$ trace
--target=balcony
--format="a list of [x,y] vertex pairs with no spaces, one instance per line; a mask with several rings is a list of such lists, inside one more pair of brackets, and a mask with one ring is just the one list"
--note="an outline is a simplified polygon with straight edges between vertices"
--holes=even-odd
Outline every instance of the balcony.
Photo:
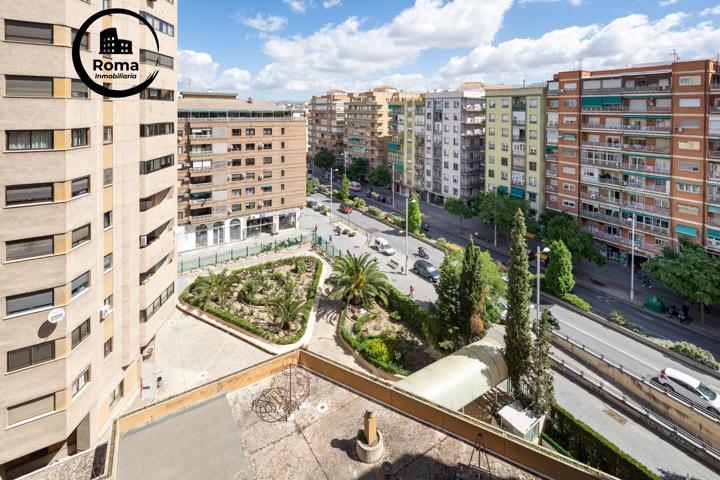
[[707,200],[709,203],[720,204],[720,191],[716,192],[717,193],[708,192],[707,196]]
[[720,105],[712,105],[708,107],[709,114],[710,113],[720,113]]
[[665,154],[670,154],[670,146],[658,145],[627,144],[623,144],[623,150],[641,152],[647,152]]
[[522,102],[518,102],[520,103],[513,103],[512,108],[513,111],[525,111],[527,106],[526,103]]
[[212,134],[192,134],[188,137],[192,140],[204,139],[208,139],[212,138]]
[[211,180],[210,182],[194,183],[190,183],[189,186],[190,189],[195,190],[207,188],[212,187],[213,184]]
[[626,187],[627,189],[638,190],[648,192],[668,194],[667,184],[663,185],[645,184],[647,183],[628,181]]
[[610,112],[623,112],[623,105],[596,105],[592,106],[586,105],[582,105],[582,112],[597,112],[601,111]]
[[[631,229],[633,222],[631,218],[624,218],[620,216],[610,215],[604,214],[600,212],[593,212],[581,209],[580,211],[580,215],[587,218],[590,218],[604,222],[619,225]],[[669,236],[669,227],[663,227],[647,224],[640,222],[635,222],[635,229],[641,231],[665,236]]]
[[601,123],[583,123],[582,126],[583,129],[607,130],[612,130],[617,131],[622,130],[622,125],[609,125]]
[[720,91],[720,83],[716,82],[712,82],[714,83],[711,83],[710,88],[711,91]]
[[708,150],[708,154],[707,154],[709,158],[713,158],[720,159],[720,150]]
[[627,87],[623,87],[623,93],[650,93],[655,92],[660,93],[669,92],[671,88],[670,85],[640,85],[642,86]]
[[712,238],[714,237],[707,236],[706,239],[706,247],[715,250],[720,251],[720,239]]
[[556,170],[546,170],[546,172],[545,172],[547,177],[552,177],[557,178],[558,176],[558,171]]
[[558,161],[559,157],[559,155],[557,154],[552,154],[546,153],[545,156],[546,161]]
[[188,217],[190,222],[198,222],[205,221],[213,219],[226,218],[229,212],[225,211],[221,212],[216,212],[208,214],[198,215],[192,215]]
[[650,205],[640,202],[634,202],[626,200],[622,202],[623,205],[633,209],[652,213],[656,213],[665,216],[670,216],[670,208],[656,205]]
[[557,193],[558,189],[557,185],[552,185],[548,184],[547,186],[546,184],[546,192]]
[[196,156],[209,155],[213,154],[212,148],[208,150],[192,150],[189,152],[191,157]]
[[549,200],[545,202],[545,208],[548,209],[556,210],[560,210],[558,202],[554,201],[549,201]]
[[660,165],[650,165],[642,164],[644,165],[635,164],[623,163],[621,168],[625,170],[629,170],[641,172],[656,173],[660,174],[669,175],[670,173],[670,168]]
[[515,126],[525,126],[527,122],[526,121],[525,119],[512,118],[512,125]]
[[620,150],[622,146],[618,143],[607,143],[591,141],[584,140],[580,143],[583,147],[598,148],[616,150]]
[[[586,157],[581,157],[581,164],[588,165],[618,169],[622,167],[622,163],[618,160],[602,159]],[[617,156],[620,158],[622,156]]]
[[[623,245],[629,248],[631,247],[631,243],[630,239],[620,236],[614,235],[595,229],[585,227],[584,230],[593,235],[593,237],[597,238],[617,244]],[[659,254],[662,253],[663,248],[658,245],[635,241],[635,247],[636,249]]]
[[547,124],[547,128],[558,128],[558,122],[556,121],[548,121]]
[[582,129],[610,130],[615,131],[645,132],[648,133],[670,133],[670,127],[668,126],[631,125],[610,125],[599,123],[582,123]]

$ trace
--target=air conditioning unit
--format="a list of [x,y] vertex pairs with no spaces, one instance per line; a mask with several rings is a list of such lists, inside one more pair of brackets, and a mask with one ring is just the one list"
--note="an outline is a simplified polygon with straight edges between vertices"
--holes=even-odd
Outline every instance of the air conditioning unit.
[[262,145],[258,145],[257,148],[257,150],[263,150],[263,146]]
[[242,180],[246,179],[245,178],[245,174],[241,174],[243,173],[239,174],[239,178]]
[[260,174],[257,178],[257,180],[262,180],[263,178],[262,174],[261,176]]
[[144,236],[140,236],[140,246],[141,248],[146,247],[148,243],[147,240],[147,236],[143,235]]
[[258,209],[262,209],[263,208],[263,204],[261,203],[259,203],[257,207]]
[[100,317],[101,319],[105,319],[112,311],[112,309],[110,305],[103,305],[100,310]]
[[684,129],[681,127],[675,127],[674,130],[676,132],[683,132]]

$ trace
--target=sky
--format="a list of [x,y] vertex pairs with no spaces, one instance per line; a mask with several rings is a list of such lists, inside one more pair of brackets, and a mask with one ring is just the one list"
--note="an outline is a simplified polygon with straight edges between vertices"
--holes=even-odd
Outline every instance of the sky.
[[617,68],[640,63],[671,61],[674,49],[682,60],[720,55],[720,0],[179,0],[178,37],[179,90],[231,91],[261,100],[307,100],[332,88],[360,91],[384,84],[408,91],[453,89],[466,80],[515,84],[540,82],[550,79],[555,72],[577,68],[579,64],[585,69]]

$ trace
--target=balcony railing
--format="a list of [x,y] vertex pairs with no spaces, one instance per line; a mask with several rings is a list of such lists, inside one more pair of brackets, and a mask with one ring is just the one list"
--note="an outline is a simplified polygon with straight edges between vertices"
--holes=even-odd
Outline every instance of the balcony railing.
[[[629,247],[631,246],[631,239],[620,236],[614,235],[595,229],[585,227],[584,230],[591,234],[596,238],[602,239],[614,243],[623,245]],[[635,248],[641,250],[656,253],[662,253],[662,247],[658,245],[635,241]]]
[[188,153],[190,153],[190,156],[196,156],[209,155],[213,154],[213,151],[211,150],[192,150]]
[[708,202],[719,204],[720,204],[720,192],[716,193],[708,193],[707,198],[708,198]]
[[706,236],[706,246],[714,250],[720,250],[720,239],[713,238],[708,236],[707,238]]
[[584,140],[580,143],[584,147],[601,148],[605,149],[620,150],[622,146],[618,143],[607,143],[591,141]]
[[612,168],[616,168],[618,169],[622,167],[621,161],[610,160],[606,159],[601,159],[585,157],[581,157],[581,164]]
[[[632,218],[625,218],[613,215],[609,215],[599,212],[593,212],[581,209],[580,214],[581,216],[598,220],[608,223],[612,223],[618,225],[632,229]],[[669,227],[663,227],[647,224],[640,222],[635,222],[635,227],[637,230],[660,235],[669,235]]]
[[558,175],[558,171],[554,170],[546,170],[546,176],[551,177],[557,177]]
[[623,147],[624,150],[646,152],[651,152],[665,154],[670,154],[670,146],[656,145],[629,144],[624,144]]
[[708,107],[709,113],[720,113],[720,105],[712,105]]
[[548,184],[547,186],[546,184],[546,191],[549,192],[553,193],[557,193],[558,189],[557,185],[552,185]]
[[639,165],[635,164],[623,163],[622,165],[622,169],[643,172],[656,173],[670,175],[670,168],[660,165]]
[[666,216],[670,216],[670,208],[656,205],[649,205],[641,202],[623,201],[622,204],[627,207],[643,211],[660,214]]
[[720,91],[720,83],[711,83],[710,88],[711,91]]
[[548,121],[547,124],[547,128],[557,128],[558,126],[558,122],[556,121]]
[[189,137],[191,140],[200,139],[208,139],[212,138],[212,134],[193,134],[189,135]]
[[610,125],[599,123],[583,123],[582,125],[583,129],[596,129],[600,130],[625,131],[637,132],[662,133],[670,133],[670,126],[630,125],[623,124],[619,125]]
[[582,111],[584,112],[588,111],[589,112],[605,111],[612,112],[623,112],[623,105],[598,105],[594,106],[582,105]]
[[513,118],[512,121],[512,125],[515,126],[525,126],[527,122],[527,121],[523,119],[524,120]]
[[201,183],[191,183],[189,184],[189,188],[194,189],[192,190],[203,188],[212,187],[213,183],[211,182],[205,182]]
[[720,150],[708,150],[708,157],[720,159]]
[[546,160],[549,161],[558,161],[559,157],[559,155],[557,154],[552,154],[546,153],[545,156]]
[[631,189],[646,191],[650,192],[663,193],[667,194],[668,190],[667,185],[661,185],[647,184],[640,182],[627,181],[626,188]]

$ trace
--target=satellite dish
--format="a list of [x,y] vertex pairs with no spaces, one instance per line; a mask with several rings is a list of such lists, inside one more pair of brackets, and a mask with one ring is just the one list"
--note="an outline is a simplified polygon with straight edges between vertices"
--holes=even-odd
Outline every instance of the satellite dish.
[[65,315],[65,310],[61,308],[57,308],[52,310],[48,313],[48,316],[47,321],[52,324],[56,324],[64,319]]

